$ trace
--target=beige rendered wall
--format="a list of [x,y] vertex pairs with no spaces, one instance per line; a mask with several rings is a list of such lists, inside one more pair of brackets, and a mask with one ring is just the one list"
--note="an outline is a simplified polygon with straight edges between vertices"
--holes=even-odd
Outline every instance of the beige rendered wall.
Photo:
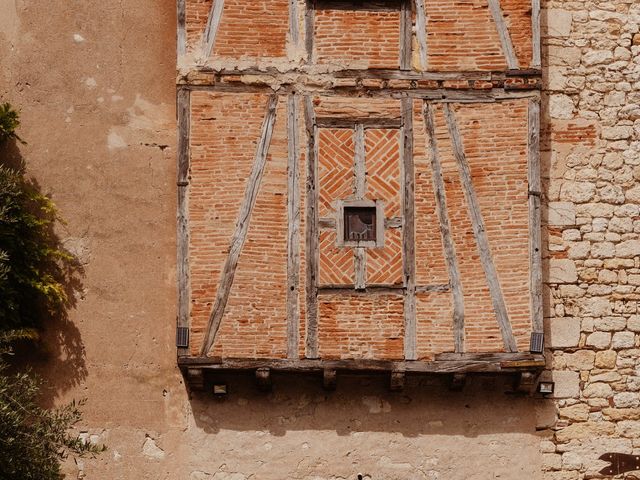
[[[411,380],[403,393],[389,393],[382,379],[340,379],[336,393],[324,393],[318,379],[276,379],[273,393],[259,394],[247,378],[231,383],[229,397],[222,402],[201,394],[189,398],[175,362],[174,338],[176,307],[175,274],[175,4],[170,0],[68,1],[0,0],[0,95],[22,111],[21,135],[29,142],[19,150],[44,191],[51,194],[67,224],[58,233],[83,262],[85,272],[69,321],[51,327],[46,339],[46,353],[33,358],[48,383],[44,403],[57,403],[73,398],[88,398],[81,428],[93,441],[106,443],[109,450],[97,458],[66,462],[69,478],[108,479],[351,479],[355,478],[469,480],[543,478],[543,451],[549,478],[584,478],[585,467],[568,468],[562,445],[556,448],[552,430],[541,431],[555,422],[554,402],[503,394],[505,387],[498,379],[472,378],[463,392],[451,392],[440,379]],[[564,121],[580,114],[579,103],[590,99],[574,93],[552,99],[552,118]],[[588,14],[563,14],[570,26],[560,24],[561,37],[580,42],[574,35],[599,35],[599,29],[576,30],[571,25]],[[564,71],[583,53],[563,48],[548,77]],[[564,373],[557,378],[562,387],[582,375],[580,368],[557,360]],[[570,184],[549,197],[560,202],[581,203],[580,198],[564,198],[575,188]],[[549,162],[549,178],[563,177],[566,167]],[[623,130],[604,130],[609,135],[638,135],[629,124]],[[578,385],[569,383],[570,395],[580,395]],[[559,180],[550,182],[549,190],[555,193]],[[570,313],[554,305],[554,315]],[[574,452],[591,460],[594,452]],[[575,289],[561,289],[567,299]],[[584,7],[583,2],[571,2],[572,8]],[[602,303],[589,300],[589,309]],[[599,49],[613,50],[608,43]]]

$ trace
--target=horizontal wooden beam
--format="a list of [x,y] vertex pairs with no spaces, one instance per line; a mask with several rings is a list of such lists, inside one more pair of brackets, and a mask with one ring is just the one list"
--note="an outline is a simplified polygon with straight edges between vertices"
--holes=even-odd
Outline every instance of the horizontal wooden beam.
[[[503,354],[480,355],[458,354],[445,354],[432,361],[423,361],[352,359],[335,360],[305,359],[294,360],[288,359],[257,359],[201,357],[182,357],[178,359],[179,366],[183,368],[196,367],[209,370],[232,371],[267,369],[285,372],[322,372],[326,370],[372,372],[441,373],[509,373],[521,371],[532,371],[543,369],[545,365],[545,360],[543,355],[521,353],[513,354]],[[448,359],[446,355],[456,355],[459,357]]]
[[316,117],[316,123],[319,128],[338,128],[355,129],[357,125],[361,125],[365,129],[396,129],[401,127],[401,118],[364,118],[352,117],[348,118],[332,117]]

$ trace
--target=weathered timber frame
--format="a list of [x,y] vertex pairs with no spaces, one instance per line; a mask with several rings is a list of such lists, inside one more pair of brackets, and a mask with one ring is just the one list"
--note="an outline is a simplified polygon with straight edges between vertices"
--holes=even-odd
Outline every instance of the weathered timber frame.
[[[544,365],[544,357],[533,353],[518,352],[489,247],[465,155],[464,144],[455,116],[456,105],[491,103],[522,99],[528,102],[528,144],[530,304],[532,332],[543,332],[541,247],[540,112],[540,0],[532,0],[532,60],[527,66],[518,57],[499,0],[486,0],[507,67],[504,71],[429,71],[428,6],[424,0],[384,0],[385,8],[397,8],[400,14],[397,69],[324,69],[315,62],[314,37],[316,11],[325,4],[350,9],[364,8],[341,0],[288,0],[289,15],[288,64],[247,68],[210,66],[217,35],[223,20],[224,0],[214,0],[198,45],[187,45],[185,0],[177,0],[177,51],[182,69],[179,74],[177,100],[178,143],[177,208],[178,305],[177,326],[180,332],[189,331],[191,295],[189,273],[189,224],[190,98],[193,91],[264,94],[268,100],[260,138],[233,235],[202,345],[195,350],[181,345],[177,350],[180,365],[193,385],[203,384],[203,372],[254,370],[258,382],[266,388],[270,385],[269,371],[298,372],[321,372],[326,388],[335,388],[336,372],[391,372],[391,388],[402,388],[405,373],[455,373],[454,383],[462,385],[466,373],[518,373],[531,380]],[[352,285],[319,285],[319,233],[325,229],[339,230],[339,218],[318,216],[318,134],[320,128],[345,128],[354,130],[354,199],[365,200],[366,176],[364,157],[364,132],[369,128],[399,130],[400,145],[401,185],[401,215],[383,219],[382,229],[402,229],[403,278],[401,284],[370,284],[366,279],[367,248],[354,247],[354,276]],[[221,322],[267,158],[278,102],[286,103],[287,159],[287,231],[286,359],[217,358],[209,355]],[[404,300],[404,358],[393,361],[357,359],[349,360],[321,359],[318,341],[318,300],[321,296],[338,294],[363,296],[396,295]],[[434,121],[435,109],[443,112],[480,256],[506,353],[476,354],[465,353],[465,309],[459,268],[452,236]],[[423,119],[437,214],[449,280],[449,284],[417,285],[415,259],[414,122],[415,111]],[[418,360],[416,294],[449,292],[452,299],[452,332],[454,352],[439,354],[431,361]],[[372,118],[315,116],[313,99],[319,96],[397,99],[401,114],[393,118]],[[377,0],[361,4],[367,8],[376,8]],[[306,312],[301,326],[301,308]],[[473,313],[466,312],[469,322]]]

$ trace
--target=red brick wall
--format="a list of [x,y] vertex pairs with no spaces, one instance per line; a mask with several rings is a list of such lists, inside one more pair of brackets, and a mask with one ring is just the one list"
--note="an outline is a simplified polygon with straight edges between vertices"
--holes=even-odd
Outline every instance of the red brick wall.
[[[244,57],[256,58],[269,57],[282,57],[286,55],[286,43],[289,21],[288,0],[258,0],[249,2],[241,0],[225,0],[223,11],[212,54],[219,57],[225,57],[237,59]],[[188,44],[191,50],[199,48],[202,34],[205,29],[212,0],[186,0],[186,19]]]
[[[194,92],[192,96],[191,159],[191,180],[189,196],[190,236],[190,264],[192,299],[192,347],[197,350],[202,342],[202,333],[209,316],[235,224],[260,135],[267,97],[259,94],[213,94]],[[286,183],[287,148],[285,106],[281,99],[277,112],[277,119],[263,178],[251,220],[246,242],[241,254],[225,312],[212,353],[232,357],[282,357],[286,349]]]
[[[502,103],[462,106],[456,108],[458,122],[491,249],[509,315],[519,348],[525,348],[528,344],[531,322],[529,314],[529,283],[527,180],[527,101],[515,101]],[[480,262],[457,166],[452,154],[451,143],[442,112],[439,107],[436,111],[437,139],[441,157],[448,209],[462,283],[465,306],[466,347],[468,351],[500,351],[503,347],[484,272]]]
[[319,297],[319,312],[318,333],[320,356],[325,359],[352,358],[403,359],[404,320],[402,295],[331,295]]
[[322,8],[317,10],[315,16],[315,55],[316,63],[323,64],[338,64],[347,66],[356,63],[362,68],[399,68],[400,9],[386,9],[381,11],[361,9],[350,10]]
[[[189,195],[193,349],[197,352],[211,308],[260,134],[267,97],[261,94],[192,93],[191,182]],[[511,322],[520,349],[526,349],[530,330],[528,246],[527,167],[527,100],[488,104],[462,105],[454,107]],[[286,311],[287,150],[285,101],[281,99],[265,172],[223,320],[212,353],[232,357],[281,357],[285,355]],[[464,291],[467,351],[502,351],[503,347],[477,247],[441,107],[435,106],[436,128],[452,232]],[[319,304],[320,351],[323,355],[344,358],[364,352],[384,358],[398,358],[402,343],[402,297],[398,295],[322,295]],[[421,101],[414,102],[416,225],[416,283],[420,285],[449,284],[443,252],[433,192],[430,155],[421,112]],[[387,218],[401,216],[400,134],[398,129],[366,129],[365,134],[366,198],[384,200]],[[353,129],[319,129],[319,179],[320,217],[335,217],[336,200],[353,197]],[[440,352],[453,350],[451,291],[417,294],[417,326],[419,358],[431,358]],[[367,249],[367,284],[402,284],[402,228],[388,228],[385,232],[385,247]],[[336,247],[335,228],[326,228],[320,231],[319,284],[354,284],[353,248]],[[397,100],[365,104],[363,100],[317,99],[316,114],[394,115]],[[303,147],[301,161],[301,267],[300,272],[301,354],[303,350],[305,314],[304,187],[306,169]],[[370,338],[370,349],[363,349],[364,338]],[[381,325],[386,314],[389,324]]]
[[[501,47],[499,37],[486,0],[428,0],[424,3],[427,14],[427,46],[429,70],[504,70],[507,66]],[[522,68],[527,68],[531,60],[531,29],[530,2],[526,0],[502,0],[501,4],[506,23],[509,28],[515,51]]]

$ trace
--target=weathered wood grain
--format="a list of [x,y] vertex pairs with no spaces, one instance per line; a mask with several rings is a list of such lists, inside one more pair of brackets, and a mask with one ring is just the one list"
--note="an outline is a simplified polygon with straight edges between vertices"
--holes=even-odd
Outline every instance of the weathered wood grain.
[[365,141],[364,128],[362,124],[358,124],[355,126],[354,139],[354,193],[356,199],[363,199],[366,192],[366,176],[365,153]]
[[417,356],[416,333],[415,269],[415,234],[414,203],[415,187],[413,149],[413,98],[402,98],[401,104],[402,119],[403,123],[401,136],[402,146],[401,150],[402,180],[403,189],[402,194],[403,227],[402,231],[403,253],[403,272],[405,289],[404,306],[404,321],[405,325],[404,344],[405,360],[415,360]]
[[298,0],[289,0],[289,39],[292,46],[297,49],[299,41],[299,35],[298,12]]
[[[179,88],[177,95],[178,148],[178,164],[177,181],[178,185],[177,196],[177,268],[178,290],[178,308],[177,327],[189,327],[190,304],[189,254],[188,190],[189,168],[190,103],[190,91]],[[178,356],[189,355],[189,348],[182,347],[177,350]]]
[[509,69],[519,69],[519,63],[513,47],[513,44],[507,27],[503,15],[499,0],[488,0],[490,10],[499,36],[502,49]]
[[273,93],[268,101],[260,138],[257,146],[254,163],[250,174],[238,216],[234,233],[230,242],[229,251],[219,282],[213,308],[205,331],[203,344],[201,350],[201,355],[206,356],[213,344],[222,319],[233,282],[237,263],[248,232],[250,221],[262,178],[275,122],[278,96]]
[[365,118],[349,117],[351,118],[337,117],[318,117],[315,122],[319,128],[335,128],[356,129],[358,124],[359,125],[366,129],[369,128],[376,129],[397,128],[401,127],[401,118],[373,118],[369,117]]
[[355,277],[354,284],[356,290],[364,290],[366,287],[366,273],[367,269],[366,264],[366,249],[362,247],[356,247],[354,250],[354,263]]
[[429,103],[425,101],[423,105],[423,114],[426,132],[431,155],[432,177],[436,206],[444,253],[448,271],[453,301],[453,321],[454,347],[456,352],[464,352],[464,299],[462,285],[454,243],[452,238],[450,221],[447,207],[445,189],[440,158],[435,130],[434,113]]
[[214,0],[213,4],[210,10],[205,30],[202,39],[201,58],[200,60],[203,64],[210,57],[215,45],[215,41],[220,23],[224,7],[224,0]]
[[305,23],[305,45],[307,56],[307,63],[313,63],[314,39],[315,31],[315,0],[306,0]]
[[375,372],[394,372],[392,371],[419,373],[507,373],[522,371],[536,371],[544,368],[545,364],[544,356],[536,354],[504,354],[489,356],[462,356],[458,358],[437,358],[433,361],[399,361],[363,359],[329,360],[309,359],[302,359],[298,360],[280,359],[204,358],[194,357],[185,357],[178,360],[179,366],[185,369],[196,367],[203,369],[236,371],[243,370],[256,370],[262,368],[268,368],[273,371],[306,372],[319,372],[325,370]]
[[183,57],[186,53],[186,0],[177,0],[176,4],[177,10],[177,52],[178,58]]
[[313,359],[318,357],[318,332],[317,317],[318,311],[317,296],[319,253],[318,237],[319,233],[317,208],[318,200],[317,182],[318,174],[318,128],[315,122],[313,102],[311,96],[304,96],[304,105],[305,124],[308,144],[307,149],[306,212],[305,224],[306,228],[305,248],[306,268],[306,357]]
[[531,307],[532,326],[534,332],[543,332],[542,271],[542,256],[541,195],[540,160],[540,104],[538,100],[529,100],[528,127],[528,172],[529,194],[529,231],[530,273]]
[[424,0],[415,0],[416,24],[416,32],[421,70],[425,71],[428,67],[427,43],[426,39],[427,37],[426,28],[426,14]]
[[540,24],[541,2],[540,0],[532,0],[532,19],[531,17],[532,25],[532,60],[531,67],[537,69],[541,69],[541,33]]
[[287,191],[287,215],[288,229],[287,252],[287,358],[298,358],[299,332],[299,282],[300,260],[300,213],[299,168],[298,119],[298,97],[292,93],[288,98],[288,122],[287,126],[288,146]]
[[497,320],[505,348],[509,352],[517,352],[517,346],[513,334],[497,273],[491,254],[489,243],[475,190],[473,186],[471,174],[465,155],[464,148],[453,109],[448,104],[444,104],[443,107],[448,128],[452,143],[453,151],[458,167],[464,194],[466,200],[478,251],[481,263],[485,274]]
[[401,70],[412,70],[412,15],[411,0],[401,0],[400,13],[400,55],[399,62]]

